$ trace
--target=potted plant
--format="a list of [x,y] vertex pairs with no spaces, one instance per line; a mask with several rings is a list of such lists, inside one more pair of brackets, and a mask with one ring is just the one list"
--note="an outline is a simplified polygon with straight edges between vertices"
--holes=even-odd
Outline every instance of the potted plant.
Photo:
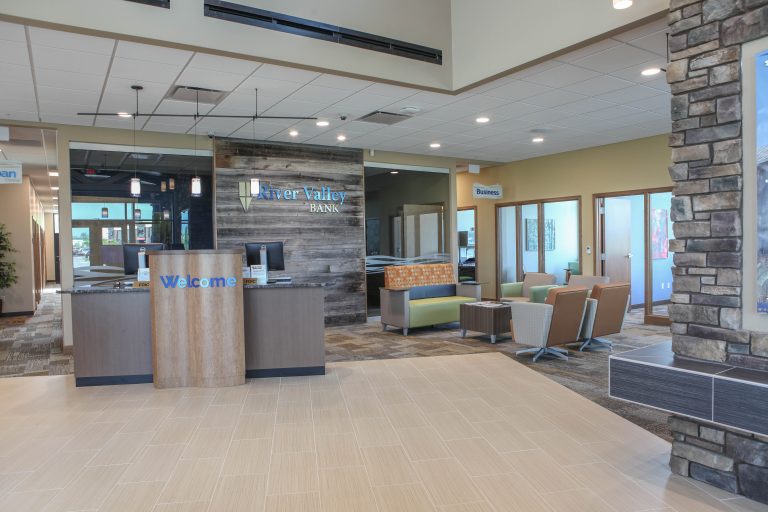
[[[11,237],[4,224],[0,224],[0,291],[10,287],[16,283],[18,278],[16,270],[16,263],[12,261],[7,261],[8,256],[13,253],[18,251],[12,246]],[[4,297],[0,294],[0,315],[3,310],[3,301]]]

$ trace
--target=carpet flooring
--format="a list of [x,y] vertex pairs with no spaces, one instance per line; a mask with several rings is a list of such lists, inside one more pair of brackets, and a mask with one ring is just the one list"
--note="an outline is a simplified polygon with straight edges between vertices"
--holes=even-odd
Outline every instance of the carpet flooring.
[[0,377],[55,375],[65,375],[73,373],[73,357],[62,354],[62,325],[61,298],[57,292],[58,288],[46,287],[34,316],[4,317],[0,318]]

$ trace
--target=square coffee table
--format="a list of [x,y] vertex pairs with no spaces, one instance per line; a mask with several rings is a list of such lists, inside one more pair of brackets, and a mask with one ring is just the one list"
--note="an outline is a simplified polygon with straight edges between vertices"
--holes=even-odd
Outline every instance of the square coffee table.
[[495,343],[498,335],[510,332],[511,310],[510,304],[493,302],[480,302],[464,303],[460,305],[460,326],[462,333],[462,337],[465,337],[468,330],[480,332],[489,335],[491,339],[491,343]]

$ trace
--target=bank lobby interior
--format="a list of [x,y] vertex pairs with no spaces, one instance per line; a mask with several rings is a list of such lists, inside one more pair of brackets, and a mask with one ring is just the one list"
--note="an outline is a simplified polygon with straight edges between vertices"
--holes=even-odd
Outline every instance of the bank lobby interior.
[[507,512],[768,511],[768,212],[768,68],[768,27],[755,22],[768,11],[766,3],[717,0],[632,0],[477,2],[459,0],[323,2],[250,0],[41,0],[0,4],[0,511],[360,511]]

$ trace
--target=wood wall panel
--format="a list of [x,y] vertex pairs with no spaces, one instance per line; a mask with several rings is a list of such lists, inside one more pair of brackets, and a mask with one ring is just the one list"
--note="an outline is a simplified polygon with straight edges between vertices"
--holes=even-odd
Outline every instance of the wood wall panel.
[[[218,248],[235,248],[251,241],[283,241],[286,271],[272,275],[290,275],[296,283],[322,283],[326,284],[325,311],[326,326],[362,322],[366,320],[365,285],[364,186],[362,150],[329,147],[273,143],[261,143],[232,139],[217,139],[215,146],[216,233]],[[253,199],[247,212],[240,203],[239,182],[258,177],[263,185],[270,184],[275,188],[300,190],[305,186],[326,187],[347,193],[338,213],[310,213],[310,202],[299,196],[298,200],[273,200]]]

